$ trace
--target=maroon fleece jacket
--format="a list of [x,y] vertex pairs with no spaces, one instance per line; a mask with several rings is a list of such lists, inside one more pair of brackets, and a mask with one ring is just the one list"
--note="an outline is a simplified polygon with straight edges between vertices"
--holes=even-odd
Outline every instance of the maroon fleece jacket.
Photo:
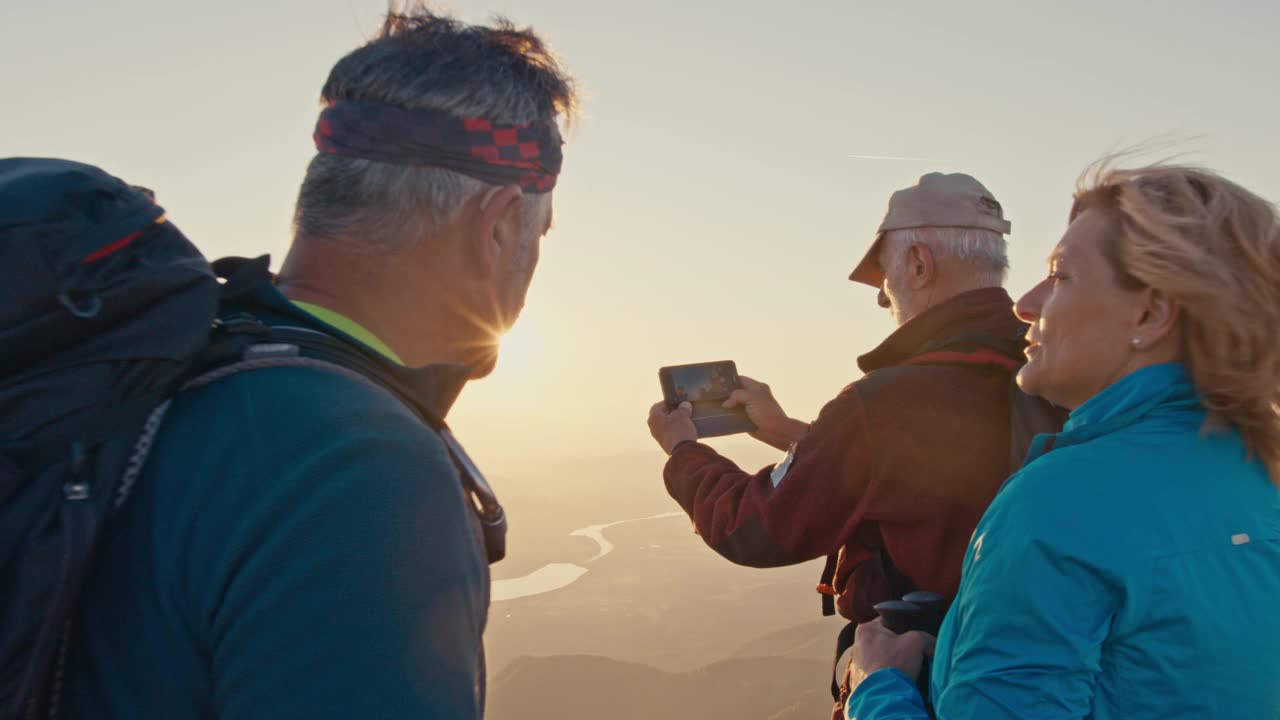
[[785,473],[771,465],[752,475],[702,443],[685,443],[674,452],[664,468],[667,491],[690,516],[708,546],[735,563],[759,567],[783,566],[838,553],[833,589],[841,615],[860,622],[874,617],[873,604],[913,589],[931,590],[952,598],[958,588],[963,552],[976,524],[1010,470],[1010,395],[1013,372],[1022,364],[1025,326],[1012,315],[1012,300],[1002,288],[988,288],[959,295],[912,318],[857,363],[865,374],[828,403],[792,450]]

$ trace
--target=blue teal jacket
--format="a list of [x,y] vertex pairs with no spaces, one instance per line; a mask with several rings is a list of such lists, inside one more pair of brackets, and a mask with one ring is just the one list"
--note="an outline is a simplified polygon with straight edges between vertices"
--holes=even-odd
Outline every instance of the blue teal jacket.
[[[251,370],[181,394],[174,400],[133,494],[109,525],[82,596],[84,603],[75,620],[60,703],[62,718],[164,718],[168,720],[423,718],[470,720],[483,716],[485,681],[482,639],[489,599],[488,565],[479,525],[441,438],[391,395],[323,369],[293,368]],[[246,308],[267,322],[303,325],[355,342],[295,307],[268,284]],[[465,367],[460,375],[441,374],[441,417],[465,380]]]
[[[966,554],[959,594],[941,630],[932,667],[931,692],[938,719],[1063,718],[1218,718],[1276,720],[1280,713],[1280,495],[1261,462],[1248,459],[1239,434],[1225,430],[1204,434],[1206,413],[1182,364],[1165,364],[1142,369],[1118,381],[1074,411],[1060,435],[1037,437],[1024,468],[1009,479],[978,525]],[[874,672],[853,693],[846,707],[848,718],[874,720],[928,718],[915,684],[897,669]]]

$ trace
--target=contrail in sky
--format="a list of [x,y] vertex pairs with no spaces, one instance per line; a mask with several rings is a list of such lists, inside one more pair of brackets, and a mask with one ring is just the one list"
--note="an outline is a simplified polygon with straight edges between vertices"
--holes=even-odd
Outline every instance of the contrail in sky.
[[934,162],[931,158],[907,157],[893,156],[869,155],[862,155],[854,154],[845,157],[856,159],[876,160],[897,161]]

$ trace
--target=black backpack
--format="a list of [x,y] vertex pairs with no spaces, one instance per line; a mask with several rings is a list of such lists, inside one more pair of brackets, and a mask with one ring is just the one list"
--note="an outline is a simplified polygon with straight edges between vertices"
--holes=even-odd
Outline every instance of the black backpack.
[[417,401],[396,375],[358,349],[317,331],[269,326],[249,316],[219,317],[219,302],[251,282],[268,281],[267,259],[210,262],[163,215],[147,190],[131,186],[95,167],[64,160],[33,158],[0,159],[0,720],[56,715],[56,701],[76,600],[103,526],[128,499],[173,396],[183,388],[203,385],[239,371],[300,364],[324,368],[394,394],[443,437],[480,517],[491,563],[504,555],[505,517],[491,490],[439,418]]

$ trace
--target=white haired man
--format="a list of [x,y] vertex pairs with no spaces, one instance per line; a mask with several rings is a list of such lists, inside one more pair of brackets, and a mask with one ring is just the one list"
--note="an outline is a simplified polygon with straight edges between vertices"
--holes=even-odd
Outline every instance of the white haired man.
[[974,527],[1004,479],[1020,463],[1033,431],[1058,429],[1062,418],[1052,407],[1021,395],[1012,379],[1023,363],[1025,326],[1011,315],[1012,299],[1001,286],[1007,267],[1004,234],[1011,230],[1000,205],[980,182],[968,175],[932,173],[893,195],[874,241],[849,279],[878,288],[878,305],[890,310],[899,326],[881,345],[857,359],[863,375],[827,404],[811,424],[787,416],[766,384],[747,378],[725,405],[743,407],[758,429],[756,438],[789,453],[782,462],[751,474],[700,442],[685,406],[669,412],[661,402],[652,407],[649,419],[650,431],[670,457],[663,472],[668,491],[689,514],[705,542],[732,562],[759,567],[789,565],[827,556],[829,562],[819,585],[825,615],[838,611],[855,624],[875,618],[874,604],[920,589],[941,593],[949,603],[957,591],[963,554]]

